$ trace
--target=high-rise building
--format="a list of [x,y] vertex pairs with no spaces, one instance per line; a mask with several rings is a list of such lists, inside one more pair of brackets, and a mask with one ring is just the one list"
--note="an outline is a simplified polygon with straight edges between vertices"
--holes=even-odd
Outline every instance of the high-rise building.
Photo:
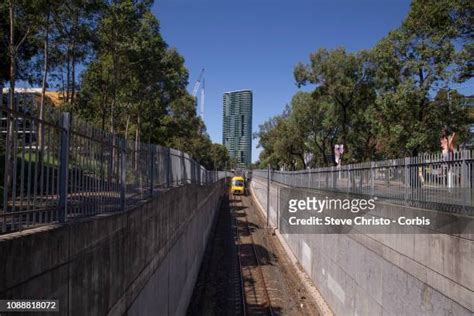
[[252,116],[253,98],[251,90],[241,90],[235,91],[225,92],[223,96],[223,143],[227,149],[231,158],[235,158],[241,167],[247,167],[251,164],[252,136]]

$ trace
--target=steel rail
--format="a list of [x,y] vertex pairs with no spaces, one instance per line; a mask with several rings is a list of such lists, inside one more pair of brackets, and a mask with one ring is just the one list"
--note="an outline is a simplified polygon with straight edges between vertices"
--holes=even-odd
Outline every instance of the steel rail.
[[235,227],[235,234],[237,241],[237,256],[239,267],[239,273],[241,292],[241,304],[242,308],[243,316],[247,316],[246,307],[246,298],[244,286],[243,276],[242,271],[241,256],[240,247],[241,243],[239,233],[238,223],[235,216],[233,216],[233,219]]
[[[267,303],[269,313],[273,316],[274,315],[271,303],[270,296],[268,292],[268,288],[263,274],[261,262],[260,262],[255,245],[255,241],[251,232],[248,220],[246,211],[244,209],[244,223],[248,233],[251,243],[252,249],[257,265],[257,269],[261,279],[263,283],[263,287],[264,293]],[[240,259],[240,246],[241,248],[240,236],[238,235],[239,244],[238,245],[238,252],[240,271],[241,271],[240,275],[241,279],[242,289],[244,295],[242,296],[243,302],[244,315],[246,315],[246,311],[247,307],[246,301],[245,290],[244,291],[245,284],[243,280],[243,271]],[[241,202],[242,206],[244,206],[243,204],[242,197],[239,197],[239,201]],[[236,226],[237,232],[238,234],[238,226]]]

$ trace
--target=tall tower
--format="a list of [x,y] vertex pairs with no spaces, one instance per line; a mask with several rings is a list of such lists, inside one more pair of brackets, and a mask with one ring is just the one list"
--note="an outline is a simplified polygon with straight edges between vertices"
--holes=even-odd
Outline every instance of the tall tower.
[[239,163],[239,167],[247,167],[251,164],[252,136],[252,119],[253,95],[251,90],[239,90],[235,91],[225,92],[223,96],[223,143],[227,149],[231,158],[235,158]]

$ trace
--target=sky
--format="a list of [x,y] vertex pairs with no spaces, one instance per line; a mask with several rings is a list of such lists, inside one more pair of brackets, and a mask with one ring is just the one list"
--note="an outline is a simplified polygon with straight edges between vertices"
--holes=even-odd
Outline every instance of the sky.
[[[271,117],[281,113],[298,89],[293,78],[293,68],[297,62],[309,62],[309,54],[323,47],[328,48],[345,47],[349,52],[370,48],[391,30],[398,27],[409,9],[409,1],[399,0],[325,1],[293,0],[156,0],[152,10],[160,21],[162,35],[170,47],[176,47],[185,60],[185,64],[189,72],[189,92],[192,90],[202,68],[205,68],[205,109],[204,118],[207,130],[213,142],[222,143],[222,98],[224,92],[242,89],[253,89],[253,132],[258,131],[258,126]],[[257,161],[260,149],[256,149],[257,139],[252,142],[252,160]]]
[[[371,48],[390,31],[398,27],[408,12],[410,4],[409,0],[214,0],[155,0],[152,10],[160,22],[162,36],[170,47],[175,47],[185,59],[185,64],[189,72],[189,82],[188,89],[190,93],[203,67],[205,70],[206,89],[204,120],[209,134],[213,142],[222,143],[222,100],[224,92],[251,88],[253,92],[253,132],[258,131],[258,126],[273,116],[280,114],[298,90],[293,77],[294,66],[299,62],[308,63],[310,54],[320,48],[330,48],[342,47],[351,52]],[[474,94],[474,79],[459,85],[451,87],[466,95]],[[257,148],[258,140],[253,139],[252,144],[252,161],[256,161],[261,150]],[[18,82],[17,87],[30,87],[26,82]],[[315,87],[307,86],[300,89],[310,91]],[[82,64],[78,69],[78,74],[85,68]]]

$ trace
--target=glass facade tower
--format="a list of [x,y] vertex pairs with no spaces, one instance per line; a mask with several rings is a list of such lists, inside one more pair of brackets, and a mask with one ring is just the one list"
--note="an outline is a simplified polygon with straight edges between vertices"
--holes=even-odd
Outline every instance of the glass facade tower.
[[253,96],[251,90],[241,90],[237,91],[232,91],[224,93],[223,98],[223,143],[227,149],[231,158],[237,159],[240,167],[247,167],[251,164],[252,136],[252,118]]

